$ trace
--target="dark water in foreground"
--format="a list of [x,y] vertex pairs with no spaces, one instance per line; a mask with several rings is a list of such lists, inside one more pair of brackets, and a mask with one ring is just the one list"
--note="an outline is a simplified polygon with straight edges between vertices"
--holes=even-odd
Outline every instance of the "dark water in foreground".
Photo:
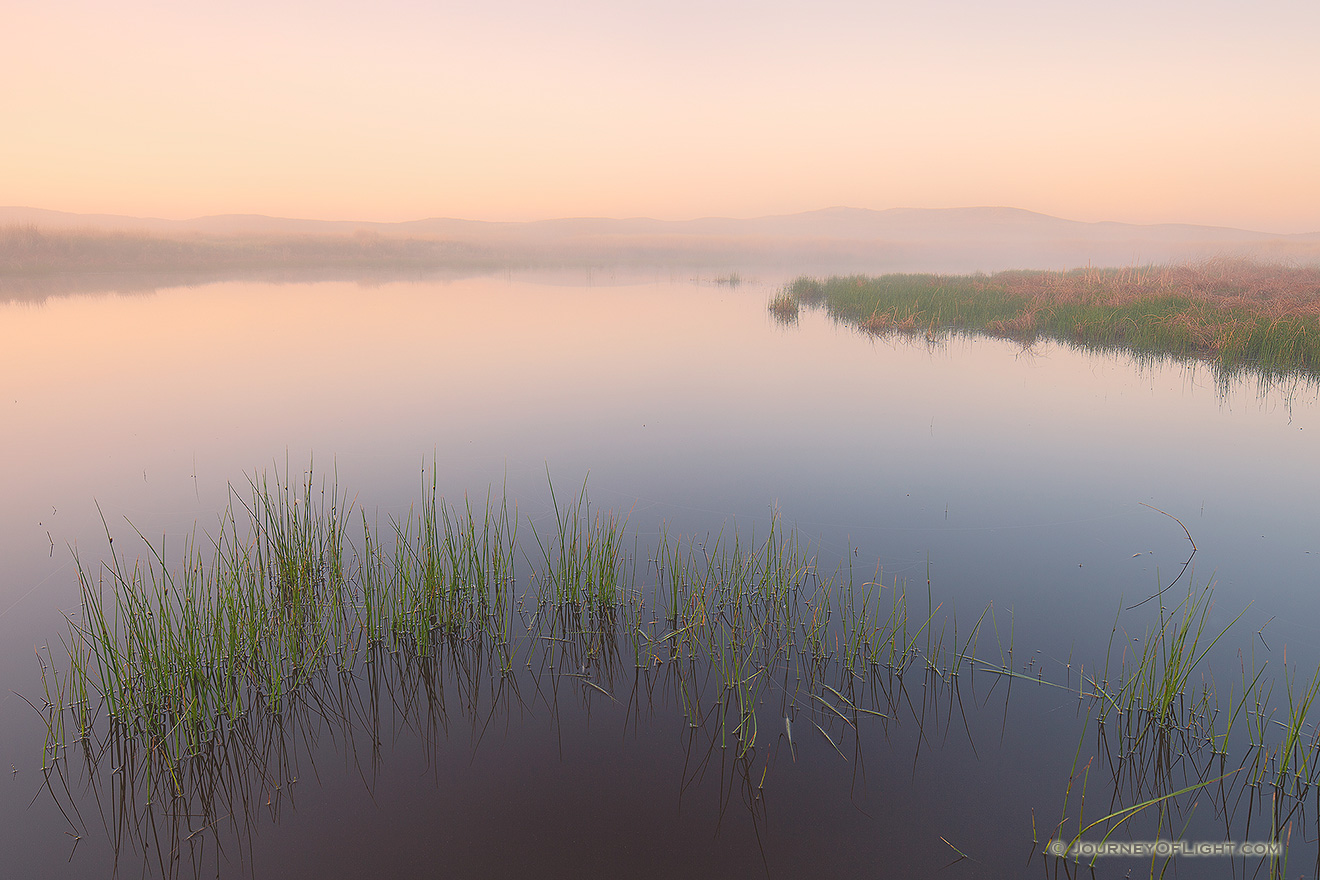
[[[89,775],[75,749],[57,799],[42,787],[43,721],[12,691],[39,702],[42,678],[33,647],[57,639],[79,598],[70,545],[96,560],[106,546],[96,504],[119,535],[125,517],[150,537],[210,528],[227,501],[227,484],[275,463],[333,465],[361,509],[400,516],[416,498],[422,464],[435,459],[447,498],[502,485],[532,523],[548,519],[547,468],[558,486],[588,480],[593,505],[626,511],[643,553],[664,522],[673,534],[763,530],[775,505],[830,565],[851,558],[862,580],[879,564],[924,602],[928,564],[933,602],[956,612],[961,630],[992,603],[1000,631],[977,644],[992,659],[1011,641],[1014,669],[1075,685],[1074,670],[1104,662],[1117,608],[1146,598],[1181,569],[1189,544],[1179,525],[1143,503],[1177,515],[1196,539],[1194,584],[1216,581],[1211,629],[1248,610],[1205,662],[1226,695],[1243,658],[1309,680],[1317,661],[1320,476],[1312,434],[1320,430],[1315,391],[1236,386],[1222,396],[1205,373],[1174,365],[1139,369],[1124,359],[975,339],[936,346],[868,340],[808,314],[796,329],[777,327],[764,312],[777,278],[731,287],[665,278],[474,279],[444,284],[226,284],[130,297],[76,297],[0,307],[0,404],[7,408],[0,475],[0,646],[3,790],[0,845],[15,876],[99,876],[120,875],[359,876],[365,874],[598,876],[1018,876],[1063,873],[1037,853],[1063,814],[1077,827],[1076,791],[1065,810],[1070,774],[1093,757],[1084,815],[1097,817],[1140,800],[1129,791],[1114,801],[1101,747],[1077,695],[981,673],[960,676],[958,687],[911,670],[896,690],[860,681],[874,711],[851,727],[808,695],[800,717],[781,691],[767,690],[756,753],[739,756],[713,723],[692,728],[665,668],[637,670],[630,655],[586,670],[611,698],[540,662],[504,678],[489,665],[449,663],[431,679],[443,684],[444,710],[421,698],[410,666],[382,658],[378,678],[329,679],[320,702],[280,724],[252,721],[210,807],[124,801],[111,750]],[[1216,819],[1209,788],[1183,798],[1161,831],[1148,822],[1131,836],[1265,839],[1269,822]],[[1315,812],[1294,819],[1287,875],[1315,873]],[[1256,876],[1257,862],[1184,858],[1169,869],[1182,876]],[[1118,641],[1142,638],[1156,608],[1125,611]],[[1148,875],[1149,861],[1102,861],[1097,876]],[[792,714],[794,747],[778,731]]]

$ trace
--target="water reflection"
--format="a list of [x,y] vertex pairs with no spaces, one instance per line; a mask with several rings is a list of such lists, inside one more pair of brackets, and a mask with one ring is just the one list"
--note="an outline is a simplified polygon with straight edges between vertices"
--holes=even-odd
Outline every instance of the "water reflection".
[[[211,563],[186,546],[174,575],[163,547],[150,547],[147,565],[127,566],[115,552],[104,566],[110,585],[83,576],[83,618],[70,621],[67,660],[48,650],[46,785],[78,845],[98,825],[85,817],[93,808],[109,838],[114,867],[172,877],[257,868],[260,828],[294,810],[299,779],[322,779],[327,762],[362,781],[367,799],[391,796],[377,786],[404,752],[440,781],[460,762],[545,760],[585,736],[597,761],[642,750],[650,786],[683,809],[713,799],[704,833],[720,838],[727,822],[746,829],[765,876],[810,857],[818,833],[775,839],[775,792],[802,757],[813,780],[840,783],[835,796],[871,822],[868,767],[910,763],[914,782],[923,762],[982,761],[987,725],[1042,711],[1041,698],[1013,700],[1014,687],[1054,694],[1056,706],[1073,701],[1081,732],[1057,825],[1034,818],[1053,806],[1038,793],[1024,803],[1034,827],[1024,863],[1041,858],[1047,875],[1072,868],[1042,850],[1044,843],[1123,833],[1141,839],[1213,833],[1247,840],[1255,828],[1293,853],[1311,854],[1311,841],[1290,833],[1315,821],[1305,806],[1320,771],[1320,739],[1306,713],[1320,686],[1285,678],[1286,702],[1274,703],[1264,669],[1243,669],[1243,691],[1224,695],[1198,666],[1221,632],[1206,631],[1211,588],[1191,586],[1176,606],[1168,589],[1154,593],[1143,646],[1068,666],[1063,682],[1047,678],[1035,655],[1022,664],[1012,622],[988,606],[969,628],[927,588],[925,612],[903,582],[876,577],[861,583],[843,567],[828,575],[794,531],[771,530],[761,543],[732,534],[660,540],[639,576],[619,541],[620,521],[593,511],[582,495],[556,509],[556,530],[534,535],[544,559],[521,592],[507,574],[518,517],[503,504],[449,506],[424,492],[419,514],[391,522],[392,544],[368,528],[358,549],[343,543],[342,519],[353,513],[336,486],[317,495],[311,469],[302,482],[253,480],[248,538],[228,515]],[[525,826],[542,821],[516,806],[515,790],[497,784],[487,792]],[[936,835],[957,856],[943,866],[987,859]],[[797,809],[828,812],[832,805],[818,794]],[[1079,768],[1091,729],[1096,750]]]
[[[760,868],[737,876],[782,876],[795,844],[813,848],[805,828],[792,839],[774,838],[784,806],[781,777],[797,760],[812,756],[810,772],[839,778],[843,796],[863,813],[877,792],[874,768],[896,763],[916,778],[922,762],[947,760],[951,751],[978,755],[995,741],[997,719],[1039,708],[1013,692],[1038,685],[965,667],[960,676],[922,668],[857,677],[826,664],[780,669],[756,710],[775,730],[755,745],[740,749],[733,725],[739,710],[714,668],[673,662],[637,667],[612,638],[543,648],[513,675],[502,671],[502,646],[482,640],[454,638],[425,655],[375,646],[357,670],[319,675],[281,714],[248,714],[217,729],[210,740],[179,761],[121,726],[74,743],[47,773],[47,792],[59,802],[75,840],[70,860],[78,861],[80,840],[99,833],[110,837],[115,872],[175,877],[264,871],[257,836],[270,833],[298,808],[300,793],[338,775],[361,780],[360,797],[390,796],[390,761],[411,760],[425,766],[439,798],[453,765],[473,762],[482,750],[511,761],[508,729],[528,725],[553,742],[582,735],[584,725],[599,724],[596,749],[645,749],[654,775],[670,780],[647,795],[666,797],[679,813],[703,798],[715,825],[702,832],[720,838],[726,823],[750,828]],[[934,869],[972,860],[979,870],[1018,871],[1035,862],[1049,876],[1077,876],[1077,866],[1042,853],[1046,839],[1099,839],[1117,825],[1117,840],[1169,838],[1286,841],[1294,865],[1308,857],[1316,817],[1305,806],[1311,779],[1292,792],[1268,783],[1268,768],[1234,764],[1203,742],[1205,706],[1188,706],[1174,726],[1135,740],[1130,717],[1092,726],[1090,700],[1085,726],[1094,731],[1094,744],[1078,751],[1084,764],[1031,806],[1038,834],[1011,845],[1019,857],[1007,862],[986,862],[986,853],[953,845],[956,829],[941,829],[949,850],[926,852],[923,863]],[[509,817],[526,832],[544,818],[519,808],[516,792],[494,792],[511,800]],[[1269,861],[1237,860],[1240,868],[1274,874]],[[639,734],[659,727],[671,731],[658,744]],[[1064,801],[1058,827],[1049,818],[1061,794]],[[1094,828],[1082,825],[1111,812],[1117,817]],[[542,745],[533,751],[552,760],[556,750]]]
[[[1085,782],[1085,820],[1235,770],[1259,729],[1278,737],[1284,713],[1249,728],[1241,708],[1223,771],[1205,751],[1159,761],[1120,739],[1111,714],[1103,751],[1074,687],[1079,665],[1103,662],[1116,611],[1166,584],[1188,556],[1181,529],[1140,502],[1176,513],[1195,534],[1202,571],[1218,573],[1210,630],[1251,609],[1205,662],[1218,684],[1220,734],[1262,664],[1277,707],[1288,702],[1278,667],[1300,663],[1295,695],[1317,659],[1315,505],[1320,489],[1310,434],[1320,428],[1309,390],[1288,398],[1239,382],[1225,398],[1197,372],[1043,345],[1029,354],[1001,341],[951,339],[943,348],[858,337],[808,313],[788,332],[765,315],[775,279],[695,284],[685,272],[553,286],[513,275],[437,283],[216,284],[137,297],[50,297],[43,306],[5,305],[0,323],[0,400],[14,429],[0,438],[0,534],[7,570],[0,575],[2,692],[42,693],[32,641],[58,634],[79,603],[70,545],[92,561],[104,543],[98,501],[118,541],[133,536],[120,515],[174,547],[197,525],[213,528],[231,481],[273,461],[331,460],[379,522],[406,518],[421,462],[438,456],[445,497],[495,482],[543,529],[554,520],[544,476],[572,484],[590,472],[594,499],[630,516],[644,567],[664,521],[685,534],[715,535],[726,522],[763,533],[776,501],[832,568],[851,550],[915,584],[932,575],[934,600],[967,627],[993,602],[1001,629],[978,656],[1052,688],[979,667],[958,677],[962,703],[908,672],[891,720],[860,713],[855,732],[815,696],[848,714],[848,705],[823,687],[800,693],[796,677],[756,678],[759,736],[750,765],[722,738],[742,721],[735,698],[726,708],[708,670],[638,672],[626,646],[613,673],[592,665],[528,671],[525,658],[501,685],[498,654],[482,660],[479,706],[467,714],[451,660],[441,716],[426,722],[427,684],[382,681],[373,702],[365,667],[353,671],[359,710],[336,705],[339,683],[322,683],[331,722],[303,707],[305,721],[247,733],[248,747],[229,746],[232,765],[285,749],[291,764],[212,784],[213,809],[193,795],[173,838],[164,800],[145,794],[150,746],[137,745],[134,807],[114,814],[117,758],[109,752],[90,769],[72,748],[53,779],[75,824],[65,824],[48,793],[28,810],[43,730],[31,730],[32,711],[11,696],[1,737],[16,775],[3,829],[20,873],[58,875],[76,833],[75,863],[109,865],[111,828],[129,841],[149,799],[160,836],[120,845],[122,866],[206,844],[207,871],[246,860],[267,868],[370,873],[383,840],[405,858],[452,856],[456,871],[481,872],[539,847],[547,862],[584,873],[643,862],[685,871],[812,873],[884,866],[895,876],[929,876],[966,852],[951,872],[1022,873],[1066,813],[1073,834]],[[1231,821],[1267,834],[1270,786],[1242,789],[1245,770],[1229,778]],[[1164,825],[1214,813],[1206,787],[1169,802]],[[857,705],[890,715],[889,694],[858,696],[844,677],[823,679]],[[81,798],[83,774],[97,773],[104,811]],[[689,729],[684,700],[721,713]],[[510,818],[545,831],[532,845],[509,831]],[[1147,635],[1149,607],[1114,643]],[[1295,813],[1291,865],[1309,858]],[[650,758],[690,752],[689,771]],[[1157,821],[1158,804],[1119,828]],[[246,803],[254,830],[233,827]],[[991,648],[1016,641],[1016,659]]]
[[[253,838],[297,808],[299,792],[329,772],[359,777],[370,799],[392,751],[414,752],[440,778],[445,764],[470,760],[478,750],[508,750],[498,731],[539,718],[548,720],[551,738],[570,736],[604,706],[615,749],[633,747],[628,735],[681,716],[683,724],[663,750],[649,752],[644,760],[673,770],[668,795],[681,812],[685,799],[713,798],[717,822],[708,832],[718,837],[731,809],[753,830],[765,874],[773,872],[765,844],[779,765],[796,761],[801,750],[835,755],[824,771],[844,776],[860,799],[865,788],[868,755],[898,727],[916,726],[916,762],[924,749],[938,752],[954,727],[973,746],[956,680],[920,672],[918,692],[910,693],[902,675],[877,675],[859,684],[855,676],[815,667],[815,678],[805,681],[785,667],[769,687],[758,710],[770,729],[757,745],[739,749],[735,722],[739,709],[713,669],[688,662],[637,667],[612,641],[560,643],[556,650],[543,649],[515,674],[501,673],[500,646],[478,639],[449,639],[428,655],[375,646],[356,670],[321,674],[278,714],[250,713],[216,727],[207,740],[178,760],[134,730],[116,725],[70,744],[47,773],[48,793],[58,801],[77,840],[102,832],[110,837],[116,871],[171,877],[255,869]],[[519,816],[519,823],[535,823],[536,816]]]
[[[681,721],[680,753],[646,754],[645,759],[676,771],[678,805],[715,785],[717,837],[732,804],[741,804],[766,872],[771,868],[764,787],[818,735],[842,761],[825,773],[851,772],[850,799],[865,796],[864,728],[886,743],[896,726],[916,724],[914,768],[930,735],[948,737],[954,717],[961,717],[974,753],[958,678],[989,610],[960,641],[955,618],[911,617],[903,586],[823,574],[795,532],[772,528],[762,544],[732,535],[660,541],[641,584],[620,542],[622,523],[595,513],[582,496],[556,508],[556,530],[534,536],[545,561],[520,595],[509,577],[517,521],[504,504],[450,506],[424,494],[418,515],[391,523],[392,539],[366,528],[358,550],[344,544],[343,521],[353,515],[336,486],[317,493],[310,469],[303,482],[253,480],[247,538],[231,512],[206,557],[188,543],[172,568],[164,546],[148,548],[147,562],[130,565],[114,551],[96,579],[79,563],[84,595],[81,618],[69,621],[68,659],[47,652],[48,786],[79,841],[89,832],[73,790],[89,787],[112,841],[114,860],[144,858],[168,877],[231,849],[247,864],[257,818],[277,819],[288,788],[330,754],[347,760],[373,797],[384,747],[400,744],[442,763],[459,726],[465,727],[471,759],[483,748],[509,759],[508,741],[486,742],[491,729],[523,728],[544,716],[560,741],[605,709],[633,739],[672,719]],[[82,779],[66,776],[70,740],[83,753]],[[922,695],[915,700],[903,683],[914,667],[924,671]],[[941,732],[940,693],[948,694]]]

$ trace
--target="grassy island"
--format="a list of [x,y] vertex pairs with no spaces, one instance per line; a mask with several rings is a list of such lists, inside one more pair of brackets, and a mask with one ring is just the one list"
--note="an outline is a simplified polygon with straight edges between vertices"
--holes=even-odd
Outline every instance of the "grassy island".
[[1273,376],[1296,372],[1320,376],[1320,266],[1299,267],[1220,259],[1192,265],[1057,271],[1017,271],[959,276],[911,274],[796,279],[770,301],[770,312],[781,321],[794,322],[801,307],[823,307],[831,317],[875,335],[898,332],[932,336],[951,331],[973,332],[1030,342],[1042,336],[1090,348],[1122,348],[1144,355],[1206,359],[1228,374],[1246,369]]

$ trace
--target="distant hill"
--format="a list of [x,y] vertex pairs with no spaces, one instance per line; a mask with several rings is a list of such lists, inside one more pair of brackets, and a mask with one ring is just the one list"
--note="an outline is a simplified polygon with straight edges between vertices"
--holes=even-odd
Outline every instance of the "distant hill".
[[1301,239],[1320,241],[1320,231],[1301,235],[1284,235],[1232,228],[1185,224],[1140,224],[1074,221],[1013,207],[919,208],[866,209],[841,207],[747,219],[712,217],[678,221],[637,218],[619,219],[588,217],[522,222],[496,222],[441,218],[387,223],[368,221],[330,221],[272,217],[254,214],[209,215],[183,221],[102,214],[81,214],[26,207],[0,207],[0,224],[31,224],[49,228],[114,229],[139,231],[241,235],[338,235],[360,231],[412,236],[575,237],[586,235],[660,235],[775,236],[853,240],[883,239],[939,241],[1028,239],[1195,241],[1247,241]]
[[768,266],[796,271],[995,271],[1012,268],[1059,268],[1181,261],[1221,255],[1300,261],[1320,260],[1320,234],[1282,235],[1214,226],[1075,221],[1010,207],[860,209],[844,207],[747,219],[713,217],[673,222],[644,218],[567,218],[528,222],[486,222],[441,217],[396,223],[311,220],[235,214],[179,220],[59,212],[27,207],[0,207],[0,230],[34,226],[59,238],[18,246],[14,236],[0,237],[0,273],[43,271],[256,265],[365,264],[450,265],[453,260],[504,264],[674,264],[740,267]]

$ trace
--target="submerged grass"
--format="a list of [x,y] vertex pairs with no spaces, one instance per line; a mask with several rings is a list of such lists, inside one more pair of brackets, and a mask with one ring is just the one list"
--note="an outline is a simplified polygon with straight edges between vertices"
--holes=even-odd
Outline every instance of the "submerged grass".
[[129,565],[111,543],[110,558],[95,572],[77,563],[81,600],[80,617],[69,619],[70,679],[75,692],[79,730],[86,731],[98,702],[113,722],[128,725],[184,751],[218,725],[239,716],[256,700],[278,712],[287,694],[304,684],[312,669],[347,645],[348,588],[344,564],[346,503],[334,484],[317,488],[311,479],[298,486],[277,478],[272,485],[264,477],[250,483],[251,497],[226,511],[216,537],[203,541],[188,537],[178,560],[168,564],[166,545],[145,542],[150,554]]
[[985,276],[900,275],[798,278],[772,298],[768,310],[781,321],[795,322],[801,307],[822,307],[834,318],[876,335],[895,332],[933,336],[950,331],[978,332],[1028,342],[1045,337],[1089,348],[1120,348],[1148,356],[1207,359],[1227,375],[1247,368],[1271,376],[1300,372],[1313,377],[1320,374],[1320,267],[1293,267],[1218,258],[1194,265],[1113,269],[1083,269],[1066,272],[1014,271]]
[[[100,716],[178,761],[205,748],[238,720],[254,713],[281,714],[319,675],[353,673],[380,651],[423,658],[478,638],[493,648],[502,675],[537,657],[584,666],[596,655],[625,649],[640,670],[665,665],[687,670],[687,678],[712,674],[721,682],[727,734],[744,751],[758,742],[757,708],[771,670],[791,669],[796,680],[820,681],[824,669],[862,678],[877,670],[900,674],[917,661],[949,671],[960,661],[930,639],[931,620],[910,621],[904,584],[879,577],[858,587],[850,570],[821,573],[813,550],[775,512],[763,540],[731,529],[699,538],[662,535],[640,573],[638,554],[625,546],[628,516],[592,508],[583,489],[567,500],[551,489],[553,521],[539,531],[529,523],[538,560],[527,559],[529,591],[517,592],[519,515],[500,494],[452,506],[437,494],[434,473],[418,505],[382,526],[356,510],[334,480],[320,479],[310,468],[301,478],[253,476],[245,493],[234,492],[215,536],[191,535],[177,551],[139,535],[146,556],[129,564],[108,529],[110,555],[95,569],[77,561],[81,603],[63,638],[68,660],[57,664],[48,647],[43,661],[52,755],[69,739],[64,723],[69,712],[83,738]],[[707,712],[695,684],[678,688],[693,722]],[[360,540],[352,541],[349,523],[360,521]]]
[[[1094,724],[1098,752],[1112,772],[1111,810],[1098,822],[1077,815],[1078,833],[1102,826],[1107,834],[1154,811],[1161,830],[1187,797],[1210,792],[1221,814],[1268,812],[1271,835],[1287,828],[1320,780],[1320,736],[1310,718],[1320,683],[1285,670],[1282,704],[1253,656],[1222,704],[1204,659],[1234,624],[1210,629],[1211,588],[1188,584],[1185,598],[1174,606],[1166,586],[1150,599],[1155,619],[1101,664],[1069,666],[1067,682],[1052,682],[1014,660],[1012,625],[988,607],[960,634],[956,613],[937,602],[928,576],[924,597],[910,596],[905,582],[877,573],[863,580],[847,566],[825,571],[812,547],[774,511],[763,538],[730,527],[710,536],[673,536],[662,526],[645,562],[624,541],[629,517],[591,508],[584,488],[567,500],[551,490],[553,521],[519,545],[520,516],[501,493],[452,505],[437,494],[434,472],[416,507],[383,525],[370,521],[337,486],[309,470],[300,478],[255,476],[233,499],[215,536],[190,536],[178,550],[144,540],[145,557],[129,564],[112,536],[108,558],[94,569],[77,562],[82,607],[69,618],[61,652],[41,651],[48,736],[43,769],[57,767],[70,741],[88,742],[103,718],[118,749],[140,749],[150,792],[161,785],[180,797],[183,769],[250,730],[255,722],[303,712],[338,681],[378,676],[383,666],[422,670],[449,664],[474,676],[481,667],[514,690],[521,666],[580,681],[582,694],[615,700],[620,667],[630,660],[637,677],[660,676],[689,724],[746,762],[782,734],[791,755],[813,727],[837,752],[868,718],[883,724],[899,704],[913,705],[903,677],[918,672],[923,712],[933,687],[944,687],[961,710],[959,671],[1070,691]],[[1065,796],[1063,829],[1075,783],[1082,798],[1091,778],[1089,763]],[[995,661],[978,651],[982,633],[991,631]],[[433,673],[416,674],[432,700]],[[1240,757],[1236,767],[1227,764],[1231,744]],[[421,698],[398,693],[400,704]]]
[[434,481],[430,490],[402,521],[392,520],[388,532],[381,538],[362,515],[363,550],[354,581],[361,589],[359,605],[350,610],[356,631],[365,635],[369,643],[405,644],[413,653],[428,654],[439,638],[467,638],[479,633],[507,640],[509,610],[513,601],[514,565],[518,518],[501,496],[497,504],[490,493],[478,508],[466,497],[462,506],[451,506],[436,495]]

